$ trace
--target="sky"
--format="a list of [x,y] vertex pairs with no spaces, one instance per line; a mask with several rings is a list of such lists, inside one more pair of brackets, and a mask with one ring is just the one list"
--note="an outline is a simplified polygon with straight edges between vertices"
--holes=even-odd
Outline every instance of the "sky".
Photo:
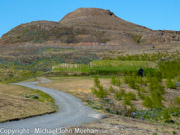
[[119,17],[125,20],[141,25],[148,27],[154,30],[160,30],[158,29],[165,30],[163,29],[169,30],[173,30],[180,31],[180,0],[0,0],[0,37],[7,32],[16,26],[25,23],[33,21],[42,20],[56,21],[60,21],[66,14],[75,10],[78,8],[85,7],[89,8],[93,7],[105,9],[108,9],[115,13]]

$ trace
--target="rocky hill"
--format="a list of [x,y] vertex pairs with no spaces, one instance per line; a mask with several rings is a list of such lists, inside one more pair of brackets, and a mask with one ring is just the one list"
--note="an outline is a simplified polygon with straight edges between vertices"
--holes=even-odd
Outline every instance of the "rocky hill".
[[161,30],[155,31],[145,27],[135,24],[126,21],[118,17],[112,12],[108,10],[101,9],[95,8],[80,8],[66,15],[63,19],[58,22],[44,21],[37,21],[20,25],[11,30],[7,33],[2,36],[0,40],[0,45],[12,44],[33,43],[46,43],[69,44],[82,44],[80,45],[87,44],[89,45],[94,44],[103,44],[118,45],[149,44],[172,43],[180,42],[180,31],[169,31]]

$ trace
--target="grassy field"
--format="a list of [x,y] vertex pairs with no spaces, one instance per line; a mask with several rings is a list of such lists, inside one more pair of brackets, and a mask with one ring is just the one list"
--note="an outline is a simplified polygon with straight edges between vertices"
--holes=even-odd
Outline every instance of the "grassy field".
[[89,72],[88,65],[86,64],[71,64],[63,63],[56,66],[53,66],[52,69],[53,72],[57,72],[70,73],[88,73]]
[[144,68],[147,74],[149,72],[154,72],[159,70],[158,65],[157,63],[149,61],[130,61],[112,60],[99,60],[97,61],[93,61],[88,64],[69,64],[65,63],[57,65],[52,67],[52,72],[65,73],[80,73],[95,74],[104,75],[117,74],[137,72],[140,67]]
[[55,112],[56,110],[56,106],[53,99],[48,95],[42,92],[37,90],[33,90],[28,88],[7,84],[0,84],[0,122],[2,122],[12,120],[16,120],[34,116],[39,115]]
[[155,62],[147,61],[129,61],[113,60],[101,60],[97,61],[94,61],[90,63],[91,67],[104,67],[102,66],[107,67],[112,67],[127,68],[131,67],[134,68],[140,68],[138,67],[147,68],[158,68],[158,66]]
[[157,63],[149,61],[129,61],[113,60],[101,60],[99,61],[94,61],[90,63],[90,68],[89,70],[94,73],[97,74],[111,74],[128,73],[132,72],[136,73],[141,66],[146,72],[154,71],[152,70],[158,70],[158,66]]

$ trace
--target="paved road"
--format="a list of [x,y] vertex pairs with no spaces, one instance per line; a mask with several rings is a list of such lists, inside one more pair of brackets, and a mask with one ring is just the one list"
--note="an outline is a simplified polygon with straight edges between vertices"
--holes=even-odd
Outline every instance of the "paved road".
[[[36,134],[41,135],[56,134],[56,133],[58,129],[58,133],[63,133],[65,128],[63,127],[67,127],[74,126],[86,123],[91,121],[95,121],[102,118],[102,115],[94,111],[90,108],[84,105],[81,101],[81,100],[69,94],[59,91],[52,89],[42,87],[35,85],[38,83],[36,82],[27,82],[23,83],[16,83],[16,85],[20,85],[26,87],[40,90],[48,94],[54,98],[56,103],[59,107],[59,111],[57,113],[44,115],[43,116],[39,116],[18,121],[8,122],[4,123],[0,123],[0,135],[6,135],[8,134],[3,132],[12,132],[16,130],[16,133],[10,133],[14,135],[19,135],[23,132],[23,135],[32,135]],[[36,131],[42,131],[42,133],[38,132]],[[54,131],[53,132],[53,133],[50,132]]]

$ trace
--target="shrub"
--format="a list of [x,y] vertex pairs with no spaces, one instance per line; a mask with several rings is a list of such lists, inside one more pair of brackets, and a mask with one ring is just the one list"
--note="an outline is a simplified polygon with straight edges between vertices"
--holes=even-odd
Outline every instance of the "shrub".
[[95,75],[94,80],[95,87],[99,87],[100,86],[100,82],[98,77],[96,76]]
[[152,99],[148,96],[145,96],[143,103],[144,106],[148,108],[153,108],[153,103]]
[[[164,88],[158,80],[158,79],[153,77],[153,78],[150,79],[149,87],[149,91],[150,97],[146,97],[144,103],[145,106],[149,108],[160,108],[162,107],[162,103],[163,97],[161,96],[165,93]],[[148,103],[150,102],[151,104]]]
[[137,85],[136,86],[136,82],[135,78],[136,80],[135,76],[127,76],[123,79],[125,79],[125,83],[127,83],[128,84],[130,88],[135,89],[136,89]]
[[140,43],[140,41],[142,37],[141,35],[132,35],[133,39],[135,42]]
[[174,101],[176,105],[180,107],[180,96],[179,98],[178,96],[174,98]]
[[165,121],[166,122],[167,122],[171,119],[171,115],[169,113],[167,109],[164,109],[162,113],[162,116]]
[[131,99],[132,101],[131,97],[127,96],[124,96],[123,104],[126,105],[132,106]]
[[92,93],[96,95],[96,97],[101,98],[106,98],[107,97],[107,93],[105,89],[104,91],[104,88],[101,86],[100,86],[96,89],[97,88],[92,88]]
[[175,89],[176,88],[176,84],[173,80],[172,82],[172,79],[168,78],[166,81],[166,87],[168,88]]
[[111,85],[112,84],[115,86],[120,86],[121,85],[121,81],[120,78],[116,77],[113,77],[111,81]]
[[101,98],[106,98],[107,96],[107,92],[100,83],[99,78],[97,77],[95,77],[94,80],[95,85],[93,89],[92,87],[92,93],[96,95],[96,97]]
[[172,78],[176,77],[180,75],[180,59],[176,59],[174,60],[163,62],[162,62],[159,64],[160,70],[162,74],[163,77],[166,78]]
[[178,83],[180,80],[180,76],[178,76],[177,79]]
[[178,133],[175,131],[171,132],[174,134],[172,135],[176,135]]
[[110,93],[114,92],[114,90],[112,86],[112,84],[109,88],[109,92],[112,92]]
[[146,79],[141,77],[136,77],[136,83],[138,83],[142,85],[147,85],[147,83],[148,83]]
[[145,97],[143,93],[142,93],[140,88],[136,90],[138,91],[138,96],[140,99],[144,99]]
[[132,92],[127,92],[129,93],[125,93],[123,97],[123,103],[124,105],[128,105],[132,107],[133,107],[131,102],[132,100],[136,100],[136,95]]
[[169,113],[174,117],[180,117],[180,107],[172,107],[168,109]]
[[97,92],[97,90],[94,86],[92,89],[91,87],[91,92],[94,94],[98,93]]
[[136,94],[132,92],[128,92],[125,96],[131,99],[132,100],[136,100]]
[[99,89],[96,95],[97,97],[102,98],[106,98],[107,97],[107,93],[106,90],[103,89],[103,87],[99,87]]
[[116,100],[121,100],[125,94],[125,90],[123,89],[119,90],[121,91],[116,92],[114,96]]

